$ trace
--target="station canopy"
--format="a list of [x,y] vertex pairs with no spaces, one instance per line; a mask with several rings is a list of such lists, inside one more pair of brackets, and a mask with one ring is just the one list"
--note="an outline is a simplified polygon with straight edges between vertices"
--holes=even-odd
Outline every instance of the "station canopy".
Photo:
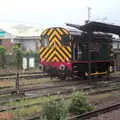
[[120,26],[114,25],[113,24],[109,24],[98,22],[88,22],[90,23],[86,23],[86,24],[81,26],[81,25],[67,24],[66,25],[77,28],[77,29],[87,32],[89,31],[94,32],[98,32],[111,33],[116,34],[120,36]]

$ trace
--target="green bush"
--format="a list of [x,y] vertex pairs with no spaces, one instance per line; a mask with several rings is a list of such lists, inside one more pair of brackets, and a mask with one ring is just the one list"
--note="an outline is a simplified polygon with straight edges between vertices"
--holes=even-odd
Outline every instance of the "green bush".
[[5,67],[6,57],[6,50],[4,46],[0,45],[0,52],[1,64],[2,69],[6,68]]
[[93,110],[93,107],[88,103],[87,96],[85,93],[79,92],[74,92],[72,96],[72,97],[70,105],[69,111],[75,114],[83,114],[81,113],[87,112]]
[[23,52],[21,48],[19,46],[15,45],[14,47],[13,45],[13,51],[16,57],[16,63],[17,69],[21,69],[22,67],[22,62]]
[[43,107],[42,116],[42,118],[41,120],[45,119],[43,120],[65,120],[66,116],[67,116],[68,110],[66,106],[64,105],[63,101],[56,101],[55,99],[51,99],[46,102],[45,103]]

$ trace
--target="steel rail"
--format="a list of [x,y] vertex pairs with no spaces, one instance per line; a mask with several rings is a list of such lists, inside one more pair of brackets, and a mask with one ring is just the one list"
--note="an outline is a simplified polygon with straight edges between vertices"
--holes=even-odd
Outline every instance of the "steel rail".
[[120,109],[120,103],[116,103],[116,104],[108,106],[108,107],[103,108],[90,112],[80,115],[75,116],[71,118],[68,118],[68,120],[72,120],[75,119],[80,120],[89,119],[93,117],[95,117],[99,115],[104,114],[108,112],[112,112],[111,111]]
[[[27,78],[31,79],[36,78],[40,78],[49,77],[48,74],[31,74],[29,75],[19,75],[19,78],[25,78],[23,79]],[[16,79],[16,76],[15,75],[13,76],[0,77],[0,80],[5,80],[5,79],[9,80]]]
[[[120,109],[120,103],[116,103],[116,104],[108,106],[108,107],[103,108],[90,112],[79,115],[72,117],[66,119],[69,120],[82,120],[89,119],[93,117],[97,117],[96,116],[110,112],[114,110],[116,110]],[[35,120],[40,119],[40,113],[38,113],[36,114],[31,116],[24,119],[25,120]]]
[[[29,107],[37,105],[41,105],[43,104],[39,102],[37,103],[31,104],[27,104],[23,106],[14,107],[16,106],[8,107],[4,107],[0,109],[0,112],[2,112],[10,110],[14,110],[19,109],[25,107]],[[54,92],[50,94],[44,94],[40,96],[39,94],[39,96],[31,97],[27,97],[24,99],[32,99],[40,97],[46,97],[56,95],[58,95],[58,92]],[[118,91],[115,89],[111,90],[106,90],[94,92],[89,92],[88,95],[92,95],[99,94],[107,93],[113,91]],[[59,95],[63,95],[72,93],[73,92],[72,88],[71,90],[64,91],[60,91]],[[70,96],[65,96],[64,99],[69,99],[72,97]],[[55,100],[60,100],[63,98],[58,98]],[[20,101],[20,97],[19,99],[16,99],[16,101]],[[79,88],[76,90],[81,90]],[[86,88],[83,90],[87,90],[87,88]],[[7,103],[10,101],[6,101]],[[4,102],[1,103],[4,104]],[[120,91],[120,88],[119,89]]]

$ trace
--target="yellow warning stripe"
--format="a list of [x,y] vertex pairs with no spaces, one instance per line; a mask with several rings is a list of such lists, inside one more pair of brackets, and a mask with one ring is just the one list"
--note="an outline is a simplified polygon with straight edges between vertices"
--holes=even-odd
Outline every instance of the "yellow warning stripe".
[[47,63],[55,54],[55,50],[47,60]]
[[57,44],[58,43],[59,46],[62,46],[60,41],[55,37],[54,40]]
[[60,46],[62,50],[64,50],[65,53],[70,57],[71,57],[71,55],[64,47]]
[[60,60],[55,56],[52,60],[52,62],[58,62]]
[[48,35],[50,35],[52,33],[53,29],[51,28],[47,34]]
[[56,56],[55,59],[57,63],[59,60]]
[[69,47],[66,48],[71,52],[71,48]]
[[55,62],[56,62],[55,58],[54,58],[50,61]]
[[93,75],[100,75],[107,74],[107,72],[97,72],[95,73],[90,73],[91,77]]
[[50,55],[51,51],[52,53],[55,47],[52,47],[47,53],[45,56],[45,58],[49,57],[47,56]]
[[69,34],[68,31],[63,28],[61,29],[68,35]]
[[54,40],[52,40],[49,45],[50,48],[53,44],[54,46]]
[[56,34],[54,33],[55,31],[50,35],[49,40],[51,41],[54,35]]
[[45,48],[43,47],[41,47],[40,50],[40,52]]
[[48,47],[41,53],[41,57],[43,57],[43,56],[49,49],[49,47]]
[[[63,57],[67,60],[69,58],[58,48],[60,47],[56,47],[56,48]],[[56,53],[57,53],[57,52],[56,51]]]
[[56,56],[61,60],[59,61],[65,62],[65,60],[57,53],[59,52],[56,52]]
[[50,41],[54,35],[55,36],[56,35],[60,41],[61,39],[61,37],[55,30],[49,38]]
[[59,29],[61,28],[57,28],[58,32],[62,35],[65,34]]

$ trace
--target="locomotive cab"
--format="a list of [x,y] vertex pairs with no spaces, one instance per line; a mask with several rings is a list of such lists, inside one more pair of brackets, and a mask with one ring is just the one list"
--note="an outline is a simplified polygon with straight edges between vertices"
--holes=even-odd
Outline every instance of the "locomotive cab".
[[113,56],[111,56],[112,50],[111,52],[112,46],[112,36],[108,34],[98,33],[93,33],[91,41],[87,41],[89,40],[86,34],[84,33],[82,33],[82,34],[78,36],[79,35],[73,35],[72,48],[72,63],[73,73],[80,76],[80,75],[83,76],[89,72],[89,61],[91,65],[91,75],[100,74],[105,74],[108,70],[110,66],[111,63],[109,63],[113,58]]

